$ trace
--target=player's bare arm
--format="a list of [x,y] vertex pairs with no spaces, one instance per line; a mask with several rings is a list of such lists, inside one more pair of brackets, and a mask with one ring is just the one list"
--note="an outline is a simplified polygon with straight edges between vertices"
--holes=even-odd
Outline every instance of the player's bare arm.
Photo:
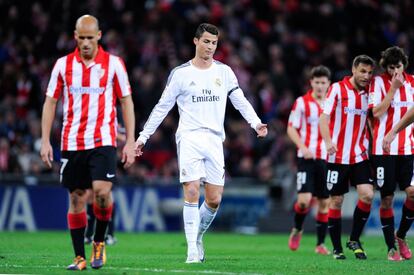
[[321,134],[323,139],[324,139],[326,146],[326,147],[328,154],[333,154],[337,152],[337,148],[336,144],[333,143],[330,134],[330,132],[328,124],[329,122],[329,115],[325,114],[321,114],[319,121],[319,125]]
[[57,100],[51,97],[47,96],[46,97],[43,107],[41,123],[42,134],[41,139],[41,148],[40,153],[42,161],[48,166],[46,167],[52,168],[53,155],[53,151],[52,147],[50,143],[50,135],[53,121],[55,117],[56,108]]
[[307,159],[314,159],[315,157],[311,150],[307,147],[305,145],[302,141],[298,132],[297,129],[291,126],[288,126],[287,129],[287,134],[292,141],[302,153],[304,158]]
[[124,164],[124,168],[129,168],[135,161],[136,154],[135,153],[135,142],[134,144],[135,136],[134,137],[135,129],[135,121],[134,108],[132,99],[130,95],[127,96],[122,98],[121,97],[120,102],[122,110],[122,114],[125,126],[126,132],[126,141],[122,153],[122,158],[121,160]]

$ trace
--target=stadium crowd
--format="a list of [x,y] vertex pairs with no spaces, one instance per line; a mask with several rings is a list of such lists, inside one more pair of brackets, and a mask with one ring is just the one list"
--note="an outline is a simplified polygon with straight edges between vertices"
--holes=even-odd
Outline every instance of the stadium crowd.
[[[254,177],[262,182],[269,183],[292,175],[296,150],[285,134],[288,115],[295,98],[306,91],[309,68],[323,63],[333,71],[333,82],[350,73],[351,59],[356,55],[365,53],[378,59],[381,51],[392,45],[398,45],[404,49],[413,65],[414,28],[410,21],[414,16],[414,5],[412,1],[402,0],[383,3],[375,0],[331,1],[268,0],[256,1],[151,0],[141,1],[115,0],[96,0],[74,1],[64,0],[22,1],[0,0],[0,174],[17,173],[27,175],[52,174],[43,165],[39,156],[40,142],[40,122],[41,108],[50,74],[56,59],[72,51],[75,47],[73,36],[74,22],[79,15],[89,13],[99,18],[101,28],[104,34],[101,43],[110,53],[121,56],[125,60],[132,87],[135,107],[137,136],[150,112],[159,98],[171,69],[189,60],[193,55],[192,45],[193,31],[200,22],[208,22],[218,25],[221,29],[220,40],[215,59],[230,65],[239,80],[239,84],[263,121],[269,125],[269,134],[266,139],[257,141],[254,133],[233,107],[229,106],[225,124],[227,136],[225,143],[226,169],[229,177]],[[165,120],[146,146],[144,155],[128,171],[119,166],[119,174],[128,176],[136,183],[153,180],[169,182],[178,176],[174,137],[178,116],[175,110]],[[56,159],[59,159],[60,123],[56,122],[52,140]],[[57,161],[54,167],[55,173],[59,168]]]

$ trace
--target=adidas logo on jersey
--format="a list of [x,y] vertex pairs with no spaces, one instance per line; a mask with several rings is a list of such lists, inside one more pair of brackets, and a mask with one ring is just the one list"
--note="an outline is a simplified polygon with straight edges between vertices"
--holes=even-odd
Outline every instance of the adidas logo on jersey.
[[194,81],[193,80],[190,84],[190,86],[195,86],[196,85]]

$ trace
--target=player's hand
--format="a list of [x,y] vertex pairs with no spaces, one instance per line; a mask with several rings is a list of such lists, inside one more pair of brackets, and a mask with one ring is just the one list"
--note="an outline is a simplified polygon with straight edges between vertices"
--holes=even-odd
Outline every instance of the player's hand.
[[392,130],[384,137],[382,145],[384,151],[388,153],[390,150],[390,146],[392,142],[396,136],[396,133]]
[[301,150],[301,151],[303,155],[304,159],[313,159],[315,158],[314,155],[311,150],[308,150],[310,149],[306,147],[302,149]]
[[135,143],[135,152],[136,156],[141,156],[143,154],[142,150],[144,146],[144,144],[141,140],[137,139]]
[[46,165],[48,168],[52,168],[53,156],[53,149],[49,141],[44,143],[42,142],[40,151],[40,155],[42,160]]
[[122,163],[124,163],[124,168],[126,169],[130,167],[135,161],[136,154],[135,153],[135,146],[134,142],[127,142],[124,147],[122,153]]
[[256,130],[255,128],[257,135],[257,137],[262,138],[266,136],[268,132],[267,125],[268,124],[259,123],[258,125],[257,123]]
[[326,146],[327,151],[329,155],[335,154],[338,150],[336,144],[335,144],[331,142],[329,143],[327,143]]
[[392,86],[395,90],[400,88],[403,85],[404,81],[404,77],[402,73],[403,72],[395,72],[392,78],[391,83]]

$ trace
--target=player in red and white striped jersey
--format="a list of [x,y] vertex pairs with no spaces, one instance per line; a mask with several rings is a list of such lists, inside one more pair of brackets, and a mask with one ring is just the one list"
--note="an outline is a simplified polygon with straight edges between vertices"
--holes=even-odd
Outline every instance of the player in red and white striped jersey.
[[366,259],[366,255],[362,247],[359,239],[370,212],[373,195],[373,186],[370,182],[370,168],[367,160],[368,156],[367,120],[368,110],[368,85],[372,77],[375,65],[375,61],[367,55],[360,55],[354,59],[352,67],[352,76],[344,79],[331,85],[324,106],[324,111],[320,118],[320,129],[329,155],[328,160],[327,185],[331,199],[328,214],[328,227],[333,245],[335,259],[345,259],[341,242],[341,209],[345,193],[349,192],[349,182],[356,187],[359,200],[353,216],[353,224],[350,239],[347,243],[347,247],[352,249],[357,259]]
[[[402,49],[395,46],[382,51],[380,63],[385,72],[379,76],[375,77],[370,88],[370,102],[369,106],[372,110],[373,142],[371,159],[376,172],[376,183],[381,193],[381,202],[380,215],[384,236],[388,249],[388,260],[397,261],[403,259],[410,259],[412,255],[405,240],[406,234],[414,220],[414,186],[412,186],[413,170],[413,129],[412,125],[402,128],[390,144],[386,151],[383,150],[382,143],[385,137],[414,104],[414,77],[404,72],[408,64],[408,58]],[[407,196],[403,209],[400,226],[396,233],[396,237],[399,245],[399,253],[396,249],[395,243],[394,228],[393,197],[398,182],[400,190],[405,190]]]
[[54,154],[49,139],[58,99],[63,98],[63,123],[61,145],[62,154],[60,174],[62,183],[70,192],[70,203],[68,213],[68,224],[71,234],[75,255],[75,262],[67,267],[71,270],[81,270],[86,268],[84,245],[84,233],[87,222],[85,209],[86,201],[86,189],[92,188],[94,192],[94,211],[96,218],[96,224],[91,262],[93,268],[101,268],[106,260],[104,241],[105,232],[113,209],[111,192],[112,186],[116,181],[115,173],[116,169],[116,138],[117,134],[116,107],[116,100],[119,99],[126,131],[127,140],[122,153],[122,160],[127,168],[135,161],[134,135],[135,127],[134,110],[127,73],[121,59],[106,52],[97,44],[101,37],[98,21],[94,16],[84,15],[77,20],[74,35],[77,42],[77,47],[75,51],[59,59],[54,66],[46,94],[42,117],[42,137],[41,156],[43,161],[51,168]]
[[318,203],[318,213],[316,219],[317,242],[315,252],[326,255],[330,253],[324,244],[327,226],[328,199],[329,195],[326,186],[326,151],[325,144],[320,134],[318,125],[319,117],[322,112],[322,105],[326,95],[330,83],[331,71],[323,65],[312,68],[310,75],[310,82],[312,89],[296,100],[289,117],[289,121],[287,131],[288,135],[298,148],[297,156],[298,156],[297,164],[298,168],[297,175],[297,186],[298,196],[294,208],[295,213],[294,220],[294,225],[289,240],[289,246],[291,250],[297,250],[299,246],[303,230],[302,229],[304,220],[309,210],[312,196],[316,196]]

